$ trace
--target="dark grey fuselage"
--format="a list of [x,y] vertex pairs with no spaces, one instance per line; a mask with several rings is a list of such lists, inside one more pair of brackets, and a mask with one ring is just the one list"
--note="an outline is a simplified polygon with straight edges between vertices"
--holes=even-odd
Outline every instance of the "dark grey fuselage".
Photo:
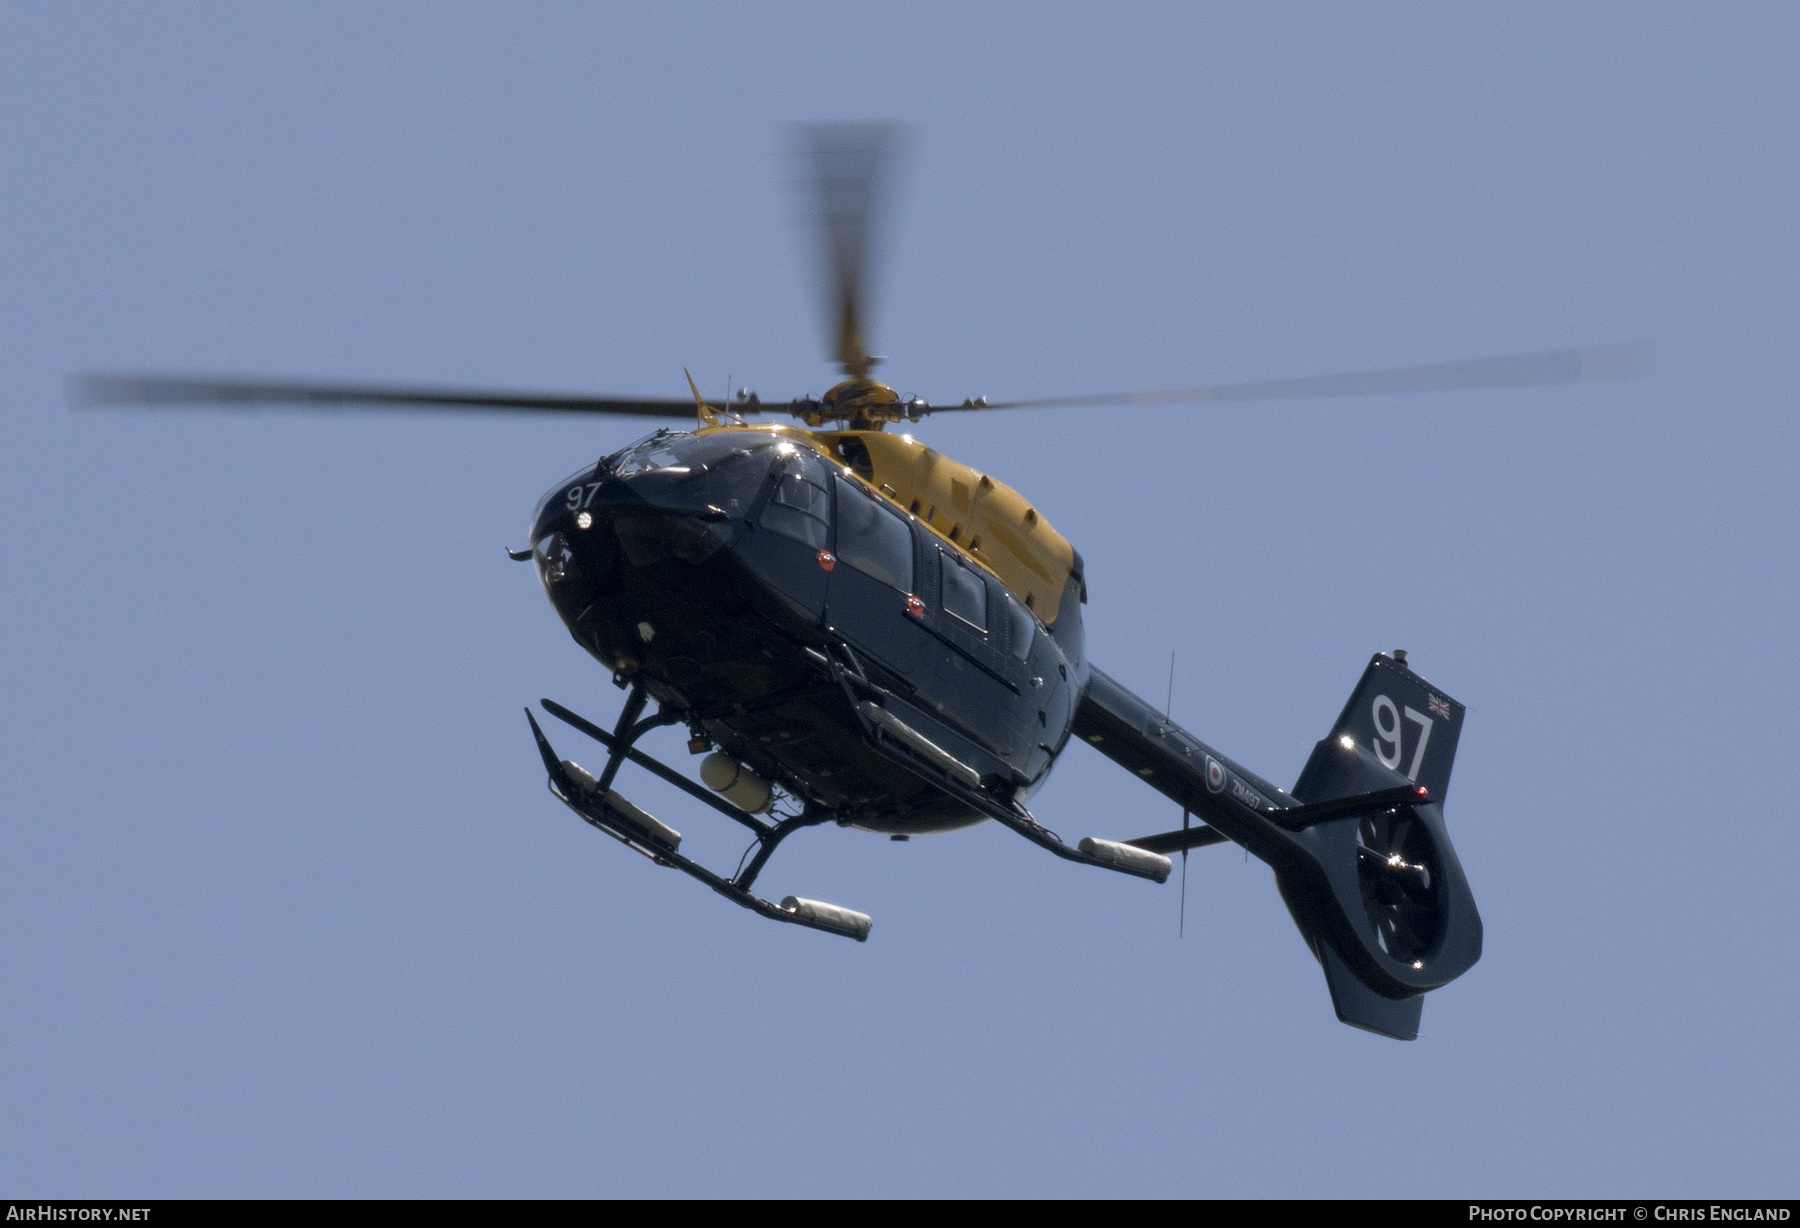
[[1063,601],[1054,635],[1003,586],[855,479],[803,446],[756,431],[686,435],[663,433],[566,480],[547,495],[532,525],[536,565],[553,605],[577,642],[624,682],[641,682],[659,704],[681,710],[695,732],[807,805],[853,825],[899,834],[950,829],[982,821],[982,816],[871,748],[827,662],[844,650],[891,695],[887,705],[899,719],[980,775],[988,790],[1022,799],[1042,783],[1069,733],[1084,678],[1078,599]]

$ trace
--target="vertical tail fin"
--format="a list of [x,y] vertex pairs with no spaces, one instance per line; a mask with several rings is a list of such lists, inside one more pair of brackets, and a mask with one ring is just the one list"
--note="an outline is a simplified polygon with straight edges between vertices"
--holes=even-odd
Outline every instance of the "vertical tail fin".
[[1408,668],[1404,652],[1374,655],[1330,734],[1315,747],[1291,794],[1307,805],[1370,794],[1406,781],[1427,791],[1418,802],[1319,825],[1312,831],[1321,855],[1322,878],[1299,867],[1277,868],[1278,885],[1299,928],[1323,966],[1336,1013],[1342,1022],[1403,1040],[1417,1036],[1423,993],[1456,977],[1480,958],[1482,924],[1443,820],[1443,807],[1466,709]]
[[1404,650],[1392,654],[1375,654],[1326,740],[1317,745],[1292,792],[1304,803],[1332,800],[1361,791],[1355,781],[1342,779],[1341,759],[1330,752],[1346,738],[1371,752],[1383,767],[1427,789],[1431,801],[1444,801],[1465,712],[1465,706],[1431,685],[1407,666]]

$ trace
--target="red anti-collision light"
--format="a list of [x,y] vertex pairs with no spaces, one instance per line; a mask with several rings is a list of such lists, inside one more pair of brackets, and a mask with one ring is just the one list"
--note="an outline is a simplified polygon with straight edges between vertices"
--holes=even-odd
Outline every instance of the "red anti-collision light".
[[1417,796],[1424,797],[1428,796],[1428,789],[1423,786],[1418,786],[1416,789]]
[[909,594],[906,599],[906,608],[908,613],[913,616],[922,618],[925,611],[925,606],[921,598],[916,595]]
[[829,572],[833,570],[836,561],[833,553],[825,549],[819,549],[817,556],[818,563],[822,570]]

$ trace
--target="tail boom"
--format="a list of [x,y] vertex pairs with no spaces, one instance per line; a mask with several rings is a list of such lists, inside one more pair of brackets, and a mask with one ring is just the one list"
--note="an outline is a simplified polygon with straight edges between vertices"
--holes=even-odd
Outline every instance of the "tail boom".
[[[1219,837],[1238,843],[1274,869],[1280,890],[1304,938],[1324,968],[1341,1020],[1404,1040],[1417,1034],[1419,996],[1454,979],[1480,958],[1481,922],[1443,821],[1441,798],[1448,782],[1464,709],[1407,669],[1403,659],[1377,654],[1331,733],[1317,745],[1292,793],[1280,789],[1202,742],[1100,670],[1094,669],[1075,718],[1074,734],[1198,817]],[[1210,834],[1172,832],[1131,842],[1163,853],[1218,841]]]

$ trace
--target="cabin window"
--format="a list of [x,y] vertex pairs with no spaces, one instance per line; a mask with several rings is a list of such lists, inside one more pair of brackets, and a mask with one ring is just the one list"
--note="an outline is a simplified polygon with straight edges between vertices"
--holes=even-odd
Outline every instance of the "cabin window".
[[907,522],[876,498],[840,478],[837,482],[838,512],[838,535],[836,553],[838,560],[902,592],[910,592],[913,584],[912,532]]
[[1023,663],[1028,659],[1036,629],[1036,619],[1029,610],[1008,595],[1005,604],[1010,624],[1009,648],[1012,654]]
[[941,583],[940,604],[945,612],[978,630],[985,632],[987,628],[986,584],[980,572],[957,556],[941,550]]
[[824,464],[819,457],[807,450],[798,450],[786,458],[777,473],[775,490],[762,511],[759,522],[763,527],[817,549],[824,549],[828,545],[829,507]]

